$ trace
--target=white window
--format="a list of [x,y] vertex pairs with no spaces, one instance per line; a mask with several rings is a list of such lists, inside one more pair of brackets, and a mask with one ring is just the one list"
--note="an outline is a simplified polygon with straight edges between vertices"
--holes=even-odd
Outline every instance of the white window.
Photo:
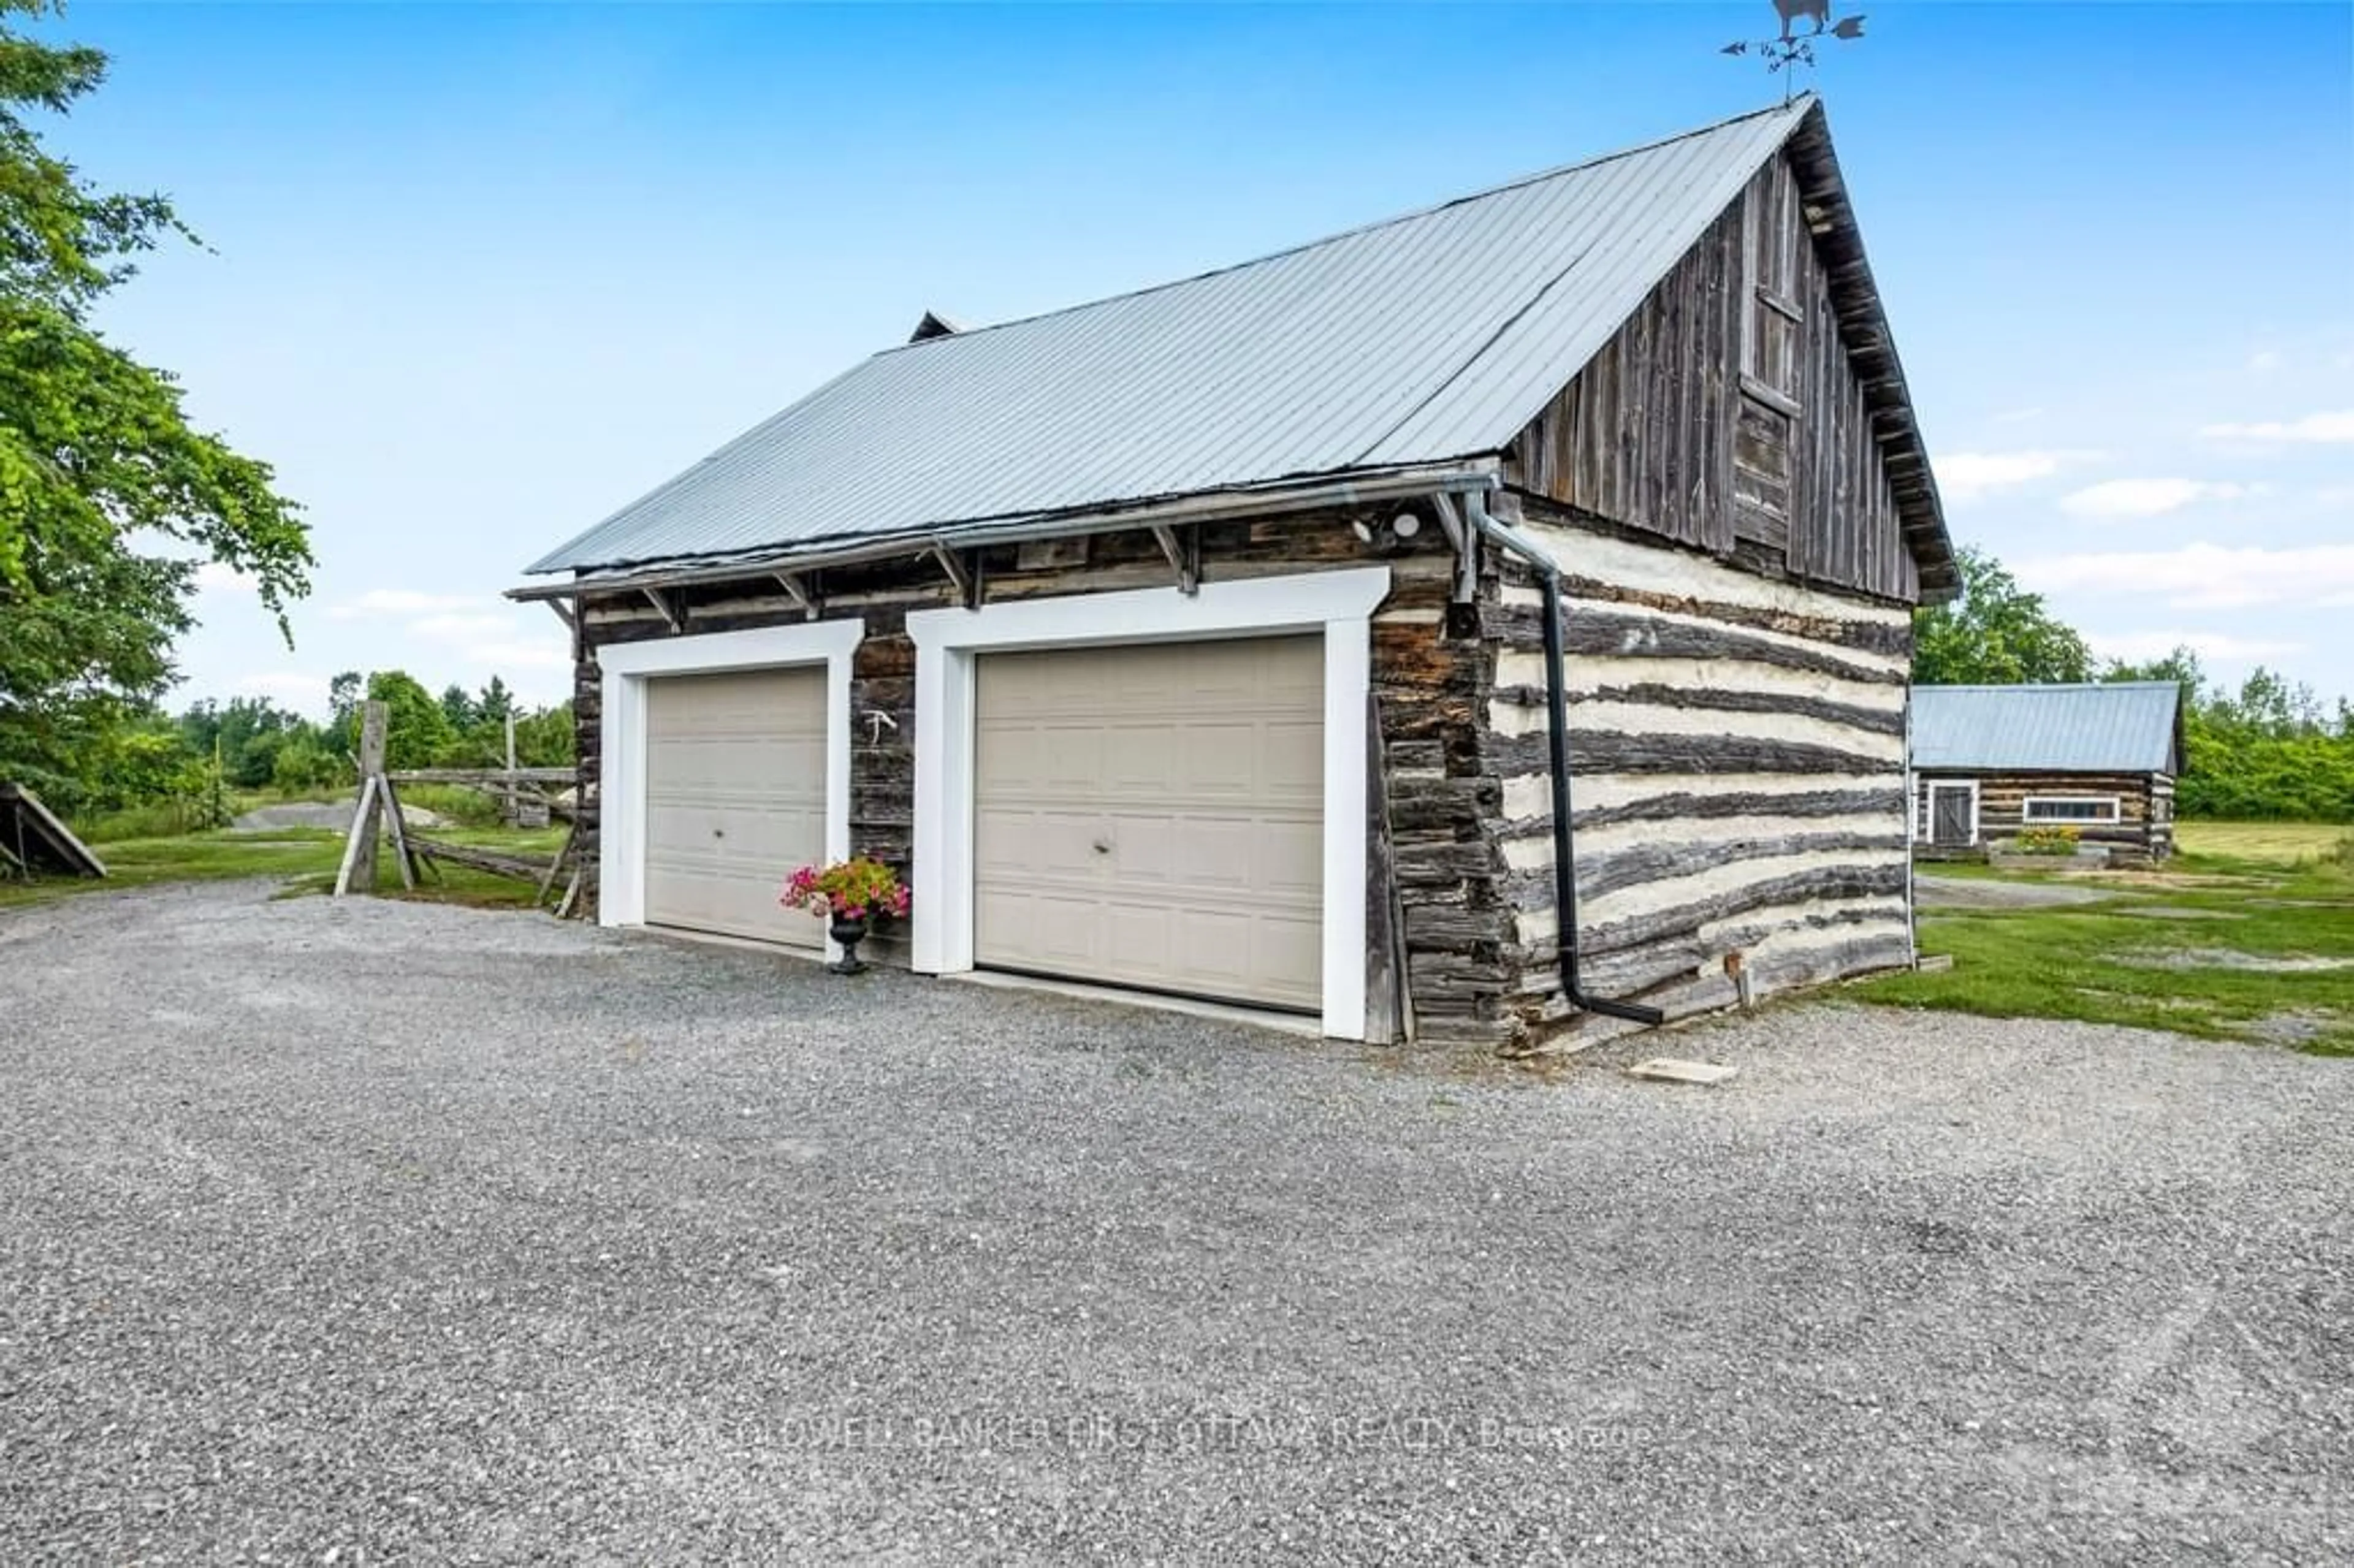
[[2028,797],[2023,803],[2022,821],[2027,823],[2070,824],[2117,823],[2121,819],[2120,802],[2116,797]]

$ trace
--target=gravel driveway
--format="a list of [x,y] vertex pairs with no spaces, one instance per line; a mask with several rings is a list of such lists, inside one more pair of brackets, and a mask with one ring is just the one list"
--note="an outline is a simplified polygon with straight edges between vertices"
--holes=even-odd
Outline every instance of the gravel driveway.
[[1638,1084],[1598,1064],[1535,1077],[1402,1063],[1231,1025],[882,974],[846,983],[787,959],[610,935],[532,917],[381,901],[284,900],[237,885],[84,897],[0,916],[0,1560],[692,1558],[1544,1560],[2344,1559],[2354,1541],[2354,1064],[2087,1027],[1961,1021],[1819,1005],[1681,1033],[1672,1047],[1744,1069],[1716,1091]]

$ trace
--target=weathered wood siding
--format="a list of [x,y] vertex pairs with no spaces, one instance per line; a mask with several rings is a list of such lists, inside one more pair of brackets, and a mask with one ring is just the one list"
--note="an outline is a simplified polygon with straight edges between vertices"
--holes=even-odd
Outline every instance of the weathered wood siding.
[[1888,460],[1831,293],[1831,270],[1807,223],[1807,203],[1790,161],[1769,164],[1652,293],[1633,318],[1517,440],[1510,476],[1519,488],[1581,512],[1737,560],[1753,570],[1912,604],[1920,598],[1920,577],[1902,528]]
[[[2174,781],[2169,775],[2136,773],[1982,772],[1938,770],[1916,774],[1913,820],[1915,841],[1925,850],[1933,849],[1929,811],[1930,784],[1972,782],[1978,785],[1978,848],[1991,841],[2014,838],[2027,827],[2062,826],[2074,828],[2082,843],[2107,847],[2115,857],[2168,858],[2173,852]],[[2025,800],[2031,797],[2115,799],[2119,804],[2118,822],[2026,823]]]
[[[1388,844],[1368,832],[1368,849],[1403,906],[1405,987],[1422,1042],[1497,1045],[1517,1037],[1503,954],[1514,923],[1493,830],[1500,792],[1479,771],[1479,724],[1494,661],[1468,620],[1450,629],[1448,603],[1454,560],[1434,528],[1413,549],[1388,558],[1394,588],[1372,621],[1373,683],[1384,762],[1376,798],[1387,804]],[[904,630],[907,611],[958,602],[938,563],[914,560],[826,575],[818,583],[824,617],[864,616],[867,632],[854,659],[851,826],[854,850],[908,871],[912,824],[915,651]],[[1040,596],[1173,587],[1172,568],[1150,535],[1136,531],[1055,546],[992,548],[981,559],[982,589],[990,603]],[[1312,517],[1206,525],[1200,544],[1204,581],[1365,565],[1370,558],[1340,513]],[[596,650],[619,642],[678,635],[642,597],[594,599],[585,617],[576,692],[580,722],[581,832],[591,868],[597,863],[599,683]],[[697,589],[684,599],[687,635],[800,622],[807,617],[767,578]],[[866,950],[881,961],[906,962],[904,933],[874,941]],[[865,718],[877,711],[896,720],[896,728]],[[1382,955],[1369,955],[1369,969],[1386,969]]]
[[[1523,530],[1554,556],[1564,575],[1581,979],[1592,995],[1649,1001],[1676,1013],[1724,1004],[1736,996],[1730,960],[1763,992],[1909,962],[1904,730],[1912,632],[1907,611],[1867,598],[1769,580],[1695,551],[1659,549],[1530,503]],[[1516,561],[1502,567],[1482,617],[1497,641],[1497,665],[1480,737],[1483,768],[1501,794],[1500,837],[1513,907],[1514,1014],[1532,1035],[1560,1017],[1539,579]]]

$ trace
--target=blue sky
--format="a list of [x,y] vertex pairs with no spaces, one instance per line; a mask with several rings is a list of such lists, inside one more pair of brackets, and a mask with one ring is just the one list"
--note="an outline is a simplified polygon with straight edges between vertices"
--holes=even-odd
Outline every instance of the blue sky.
[[[212,249],[161,257],[107,309],[106,330],[186,379],[196,416],[271,463],[308,512],[321,564],[291,652],[235,582],[213,580],[183,652],[184,697],[258,692],[315,712],[335,671],[402,665],[433,686],[499,674],[536,701],[567,693],[566,641],[554,616],[498,599],[530,559],[868,353],[898,341],[926,307],[988,322],[1175,277],[1759,106],[1780,86],[1716,47],[1776,26],[1770,5],[1032,8],[122,5],[87,0],[46,30],[110,49],[112,80],[52,137],[96,181],[170,193]],[[2141,658],[2189,641],[2226,675],[2262,660],[2335,695],[2354,685],[2354,14],[2345,5],[1873,4],[1865,41],[1829,49],[1819,80],[1959,538],[1990,546],[2109,653]]]

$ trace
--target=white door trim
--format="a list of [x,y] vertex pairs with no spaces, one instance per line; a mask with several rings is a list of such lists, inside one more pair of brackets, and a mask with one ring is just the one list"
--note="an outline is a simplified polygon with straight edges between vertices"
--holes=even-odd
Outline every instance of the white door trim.
[[851,736],[851,670],[854,652],[864,636],[863,619],[845,620],[763,629],[680,636],[607,645],[596,651],[602,679],[600,728],[599,924],[614,927],[644,924],[644,900],[647,714],[646,682],[662,676],[824,664],[826,673],[825,855],[833,861],[850,854]]
[[917,650],[912,967],[934,974],[963,973],[973,969],[973,874],[974,662],[981,652],[1199,640],[1293,631],[1320,631],[1324,648],[1321,963],[1321,1026],[1325,1035],[1360,1041],[1364,1033],[1367,768],[1364,726],[1371,684],[1370,620],[1390,589],[1390,569],[1376,566],[1202,585],[1192,596],[1172,588],[1068,596],[908,613],[906,629]]

